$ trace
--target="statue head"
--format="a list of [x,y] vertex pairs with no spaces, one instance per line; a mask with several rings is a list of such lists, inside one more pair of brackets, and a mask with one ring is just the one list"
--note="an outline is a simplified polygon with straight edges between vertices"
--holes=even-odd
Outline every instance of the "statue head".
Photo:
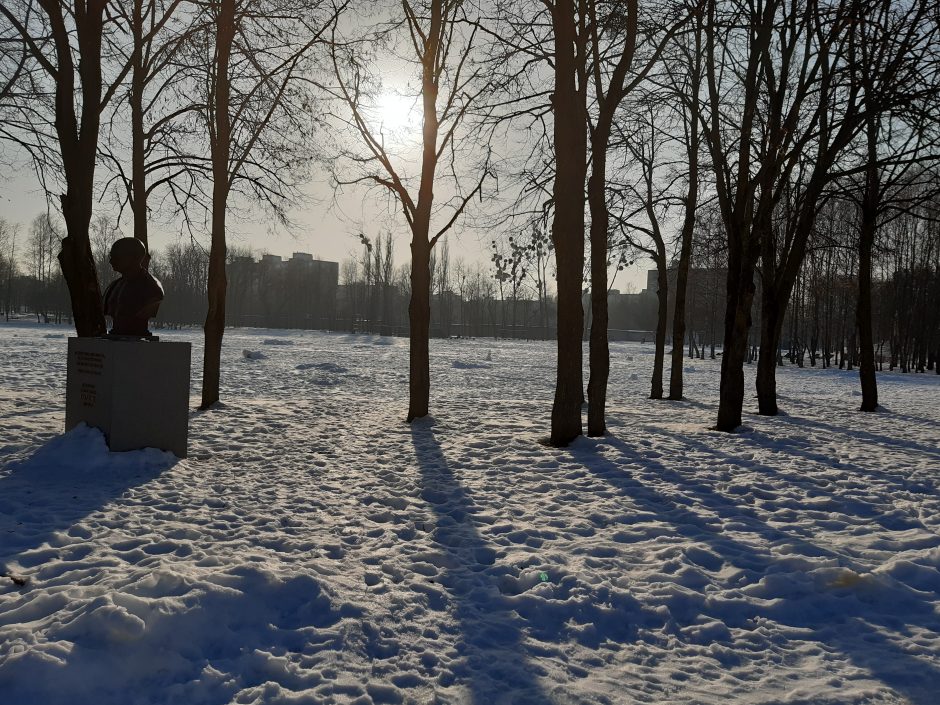
[[113,269],[121,275],[128,275],[139,271],[145,267],[148,254],[146,248],[142,242],[136,238],[126,237],[115,241],[111,247],[109,260]]

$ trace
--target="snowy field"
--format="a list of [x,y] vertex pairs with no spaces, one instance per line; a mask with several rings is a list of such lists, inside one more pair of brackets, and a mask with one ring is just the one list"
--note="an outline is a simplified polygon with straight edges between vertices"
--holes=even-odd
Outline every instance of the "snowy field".
[[[648,401],[651,345],[613,344],[609,438],[580,440],[569,449],[544,448],[555,371],[552,343],[480,340],[432,341],[432,420],[406,426],[407,340],[293,331],[229,330],[225,337],[222,408],[191,414],[190,457],[184,461],[154,450],[109,455],[98,431],[80,428],[63,437],[66,327],[0,323],[0,570],[27,579],[25,587],[0,578],[0,702],[13,704],[460,703],[471,705],[621,704],[940,703],[940,375],[880,375],[882,414],[860,415],[855,373],[788,368],[779,372],[782,418],[756,417],[756,400],[748,397],[745,433],[714,433],[719,363],[687,360],[687,402]],[[193,407],[198,397],[201,337],[188,332],[164,337],[194,341]]]

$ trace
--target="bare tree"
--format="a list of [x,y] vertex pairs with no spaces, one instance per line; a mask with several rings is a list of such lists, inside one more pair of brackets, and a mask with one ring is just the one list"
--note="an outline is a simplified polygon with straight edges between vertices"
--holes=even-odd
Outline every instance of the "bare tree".
[[[400,16],[372,40],[405,45],[403,61],[420,75],[420,92],[414,99],[420,106],[422,126],[418,175],[409,174],[407,159],[399,158],[381,123],[370,110],[375,99],[374,80],[367,74],[367,49],[359,42],[342,42],[336,33],[333,42],[333,67],[337,85],[334,93],[346,110],[336,118],[358,137],[358,147],[343,145],[335,174],[339,184],[365,183],[380,186],[398,203],[411,233],[410,301],[409,308],[410,361],[408,422],[428,415],[430,392],[429,343],[432,249],[463,215],[470,201],[481,193],[490,168],[488,153],[477,160],[470,155],[475,142],[467,138],[468,119],[487,89],[483,71],[473,60],[477,32],[460,0],[431,0],[419,3],[402,0]],[[447,198],[439,198],[441,191],[449,192]]]
[[890,196],[905,181],[912,166],[927,159],[935,162],[940,156],[936,131],[936,113],[940,88],[937,82],[937,39],[936,4],[923,0],[901,7],[883,0],[862,15],[854,26],[857,32],[857,60],[855,77],[864,90],[868,107],[864,122],[864,186],[860,203],[859,252],[859,295],[856,309],[860,351],[859,372],[862,394],[861,411],[874,411],[878,406],[872,322],[872,250],[878,225],[885,220],[887,213],[908,210]]
[[[618,127],[624,160],[623,169],[629,174],[635,175],[635,180],[620,184],[610,183],[611,199],[618,206],[616,219],[626,241],[622,247],[645,254],[654,261],[657,271],[657,320],[654,341],[654,358],[650,395],[650,399],[663,399],[663,372],[668,314],[669,265],[667,236],[662,223],[675,199],[671,192],[678,179],[674,166],[663,154],[668,151],[670,136],[669,117],[662,107],[663,95],[654,91],[644,96],[629,107],[634,119]],[[642,218],[642,224],[636,217]]]
[[700,115],[703,60],[702,31],[704,9],[700,3],[692,12],[690,33],[677,38],[675,54],[666,64],[666,84],[676,101],[682,129],[679,133],[685,148],[688,166],[686,174],[686,194],[682,205],[684,211],[680,237],[679,255],[676,265],[676,280],[675,287],[669,400],[679,400],[683,399],[683,355],[687,316],[686,300],[700,185],[699,168],[699,155],[701,147]]
[[305,123],[313,110],[305,90],[312,50],[334,24],[343,6],[326,8],[325,3],[304,0],[274,3],[276,10],[266,2],[243,0],[207,0],[204,7],[209,33],[201,47],[209,53],[205,117],[212,177],[210,224],[211,239],[207,286],[208,307],[205,323],[205,349],[201,408],[209,408],[219,399],[221,349],[225,323],[226,273],[226,218],[230,209],[229,195],[238,188],[270,208],[275,216],[286,223],[285,205],[297,200],[295,189],[307,163],[301,154],[310,147],[304,141],[310,130]]
[[730,432],[740,427],[744,395],[743,365],[748,358],[756,266],[771,234],[774,209],[802,151],[812,144],[818,125],[826,118],[824,90],[830,60],[829,48],[842,29],[844,19],[838,8],[827,10],[813,0],[804,5],[772,0],[759,4],[732,0],[724,3],[708,3],[705,21],[705,70],[708,98],[702,117],[703,136],[714,169],[716,194],[727,241],[727,297],[717,429]]
[[[121,60],[132,67],[110,118],[110,132],[101,149],[114,173],[113,182],[118,185],[118,198],[122,210],[126,203],[133,213],[133,236],[148,245],[149,224],[152,216],[149,201],[155,189],[192,178],[191,171],[199,168],[193,156],[181,151],[186,139],[193,134],[196,114],[204,109],[199,92],[192,90],[198,67],[185,63],[193,54],[183,55],[188,42],[206,29],[201,25],[198,3],[183,3],[179,0],[132,0],[117,5],[115,12],[127,30],[127,40],[113,49]],[[130,127],[130,148],[127,156],[120,152],[126,141],[123,128],[115,135],[115,129]]]
[[557,364],[555,392],[552,410],[550,443],[554,446],[566,446],[583,432],[581,408],[584,395],[582,372],[582,335],[584,327],[584,315],[581,298],[584,263],[585,206],[584,193],[587,170],[587,54],[589,43],[586,28],[588,19],[585,5],[570,0],[542,0],[551,15],[554,51],[553,60],[554,77],[552,142],[555,156],[555,174],[552,190],[553,213],[552,235],[557,267]]
[[[25,39],[9,21],[5,21],[0,24],[0,142],[20,142],[17,127],[21,121],[17,114],[19,110],[24,107],[24,97],[34,92],[30,88],[31,70],[33,63],[30,58],[30,49]],[[29,15],[35,13],[31,2],[24,7],[24,22],[29,22]]]
[[[607,194],[607,156],[615,116],[624,99],[642,83],[659,61],[666,46],[685,23],[688,15],[681,7],[678,12],[667,3],[656,6],[651,14],[640,17],[640,4],[635,0],[621,3],[588,2],[590,45],[589,72],[594,108],[589,127],[591,172],[587,182],[587,197],[590,214],[591,284],[590,378],[588,388],[588,436],[600,436],[606,432],[605,414],[607,383],[609,375],[608,310],[609,227],[610,223]],[[652,398],[662,398],[662,344],[665,334],[665,320],[663,316],[657,338],[659,355],[654,373]],[[664,297],[666,282],[664,275],[660,284]],[[638,51],[640,59],[634,67]]]

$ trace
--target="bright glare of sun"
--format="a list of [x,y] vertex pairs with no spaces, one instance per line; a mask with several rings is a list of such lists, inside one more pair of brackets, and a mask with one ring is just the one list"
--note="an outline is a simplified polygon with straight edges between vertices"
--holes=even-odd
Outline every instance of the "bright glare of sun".
[[409,133],[420,130],[420,107],[415,98],[401,95],[393,92],[383,92],[377,98],[375,105],[375,112],[374,119],[382,131],[386,133],[394,133],[403,137],[407,137]]

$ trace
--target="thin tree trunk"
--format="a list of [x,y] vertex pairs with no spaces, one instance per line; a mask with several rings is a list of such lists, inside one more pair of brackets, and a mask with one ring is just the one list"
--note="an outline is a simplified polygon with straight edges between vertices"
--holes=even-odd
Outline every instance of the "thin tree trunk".
[[668,311],[668,277],[665,250],[659,252],[656,259],[658,274],[658,286],[657,290],[658,306],[657,325],[655,335],[654,365],[651,383],[650,399],[663,399],[663,373]]
[[[674,296],[673,333],[673,346],[671,354],[671,369],[668,399],[673,400],[682,400],[684,393],[683,366],[683,357],[686,328],[686,301],[694,225],[695,207],[693,202],[691,208],[687,197],[686,213],[682,232],[679,259],[676,272],[676,290]],[[689,196],[692,197],[691,185]]]
[[859,373],[862,396],[860,411],[873,412],[878,408],[878,396],[875,365],[872,317],[872,254],[877,224],[877,216],[880,188],[877,161],[877,126],[874,119],[869,119],[867,132],[868,146],[868,167],[866,177],[866,188],[862,208],[859,243],[858,302],[856,306],[859,349]]
[[702,54],[702,14],[698,11],[694,15],[694,60],[692,64],[689,88],[688,140],[687,153],[689,161],[688,188],[684,204],[685,208],[679,256],[676,271],[676,290],[674,296],[673,329],[673,347],[671,355],[671,369],[668,399],[673,400],[682,400],[684,393],[683,364],[683,351],[686,328],[686,303],[689,273],[697,208],[699,179],[700,113],[699,95],[701,86]]
[[423,142],[421,178],[415,216],[412,225],[412,243],[411,296],[409,306],[410,343],[409,408],[406,420],[409,422],[428,415],[430,387],[429,358],[430,299],[432,282],[430,264],[431,250],[439,236],[430,239],[431,212],[434,196],[433,189],[437,159],[437,144],[439,125],[437,111],[438,86],[435,74],[443,11],[441,2],[433,2],[431,8],[431,23],[422,61],[422,76]]
[[861,411],[875,411],[878,406],[878,394],[875,370],[874,347],[872,325],[871,265],[874,234],[874,227],[863,224],[859,248],[859,272],[857,314],[857,319],[859,350],[859,362],[858,366],[862,395]]
[[229,64],[235,29],[234,0],[221,0],[219,15],[216,21],[216,65],[213,107],[215,119],[210,131],[213,177],[212,230],[207,284],[208,309],[204,327],[205,344],[201,409],[207,409],[219,400],[221,351],[225,319],[225,303],[227,283],[225,267],[226,253],[226,214],[229,189],[230,126],[230,87]]
[[779,414],[776,391],[776,376],[777,352],[783,320],[783,314],[776,297],[776,291],[771,282],[765,281],[761,296],[761,313],[760,352],[757,365],[756,384],[758,399],[758,414],[772,416]]
[[144,65],[143,36],[143,0],[134,0],[132,23],[132,32],[135,44],[139,49],[132,57],[131,83],[129,100],[131,109],[131,206],[134,216],[134,237],[141,241],[148,249],[147,198],[145,163],[144,111],[143,107],[146,78],[146,69]]

